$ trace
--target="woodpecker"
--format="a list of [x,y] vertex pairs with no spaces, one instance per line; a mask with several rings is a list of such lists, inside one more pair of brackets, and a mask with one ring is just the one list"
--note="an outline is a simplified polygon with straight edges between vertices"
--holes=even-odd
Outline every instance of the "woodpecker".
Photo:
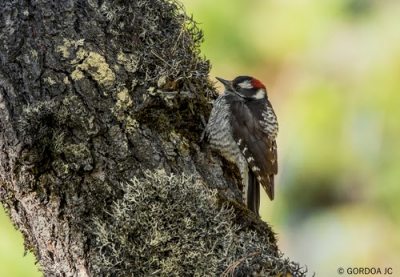
[[278,173],[277,156],[277,148],[276,139],[278,132],[278,125],[277,118],[271,104],[268,99],[267,90],[263,83],[257,79],[249,76],[240,76],[231,81],[216,77],[225,87],[225,92],[221,95],[213,102],[213,106],[209,120],[205,129],[205,133],[212,148],[220,152],[223,157],[236,164],[240,172],[243,184],[243,202],[255,215],[259,217],[260,196],[260,183],[272,201],[274,198],[274,175]]

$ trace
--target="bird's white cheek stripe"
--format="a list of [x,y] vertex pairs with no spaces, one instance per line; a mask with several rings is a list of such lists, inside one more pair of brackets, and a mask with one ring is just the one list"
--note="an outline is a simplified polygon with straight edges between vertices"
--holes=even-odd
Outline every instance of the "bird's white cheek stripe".
[[255,95],[254,98],[257,99],[261,99],[265,98],[265,90],[263,89],[259,89]]

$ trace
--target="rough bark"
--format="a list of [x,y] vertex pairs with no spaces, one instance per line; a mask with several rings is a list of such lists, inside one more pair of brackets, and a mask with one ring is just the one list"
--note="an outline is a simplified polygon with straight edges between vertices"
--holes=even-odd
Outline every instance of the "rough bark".
[[239,179],[237,169],[209,150],[206,143],[198,144],[203,129],[202,118],[207,118],[211,108],[208,102],[216,96],[212,84],[207,78],[210,63],[198,54],[202,34],[177,2],[161,0],[114,1],[74,0],[10,0],[0,4],[0,201],[17,227],[24,236],[26,248],[34,253],[45,276],[209,276],[232,273],[236,276],[291,274],[298,277],[305,275],[298,265],[283,258],[276,245],[275,235],[268,225],[255,217],[240,204]]

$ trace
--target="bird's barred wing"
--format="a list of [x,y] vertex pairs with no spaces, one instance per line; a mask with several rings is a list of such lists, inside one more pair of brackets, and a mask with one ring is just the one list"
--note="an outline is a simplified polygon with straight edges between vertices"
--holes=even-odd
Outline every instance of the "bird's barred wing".
[[267,193],[270,199],[273,200],[274,196],[274,175],[277,174],[277,148],[275,139],[269,136],[262,124],[263,117],[262,112],[265,107],[265,101],[258,101],[254,103],[250,103],[251,107],[242,101],[236,101],[231,104],[232,113],[231,122],[233,136],[248,163],[250,169],[254,174]]

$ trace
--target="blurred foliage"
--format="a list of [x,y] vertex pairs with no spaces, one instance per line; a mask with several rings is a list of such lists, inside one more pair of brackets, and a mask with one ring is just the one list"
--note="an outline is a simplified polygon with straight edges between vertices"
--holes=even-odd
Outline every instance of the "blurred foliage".
[[[295,0],[242,1],[182,0],[188,13],[193,15],[206,36],[201,51],[212,63],[211,78],[218,76],[228,79],[241,75],[250,75],[261,79],[266,85],[280,123],[280,132],[278,140],[280,170],[276,184],[276,201],[270,202],[264,194],[261,206],[263,219],[273,224],[279,235],[282,251],[293,260],[306,264],[311,272],[315,271],[318,276],[336,276],[337,267],[391,267],[395,267],[400,258],[400,239],[398,232],[400,225],[400,188],[399,184],[400,150],[398,143],[400,135],[400,31],[400,2],[391,0],[339,0],[335,1]],[[25,257],[23,261],[12,258],[12,262],[4,262],[16,270],[29,263]],[[0,255],[10,257],[3,249],[23,248],[20,239],[15,246],[0,247]],[[0,276],[34,276],[30,275],[5,274],[2,257],[0,268]],[[2,234],[0,239],[11,242],[12,234]],[[0,217],[0,229],[7,219]]]
[[27,253],[25,257],[24,252],[23,239],[21,233],[14,228],[10,220],[6,215],[0,203],[0,276],[5,277],[29,277],[42,276],[42,274],[40,273],[37,265],[35,265],[35,259],[33,253]]
[[266,85],[280,123],[280,132],[278,140],[280,170],[276,184],[276,200],[271,202],[264,196],[261,206],[263,219],[273,224],[278,232],[283,252],[292,259],[304,263],[319,276],[336,276],[337,267],[394,267],[400,258],[400,238],[397,234],[400,226],[399,178],[400,152],[398,145],[400,134],[400,33],[397,28],[400,24],[400,1],[349,0],[327,1],[305,0],[235,1],[183,0],[187,10],[200,23],[205,35],[202,51],[212,63],[211,79],[216,76],[228,79],[241,75],[251,75],[263,80]]

